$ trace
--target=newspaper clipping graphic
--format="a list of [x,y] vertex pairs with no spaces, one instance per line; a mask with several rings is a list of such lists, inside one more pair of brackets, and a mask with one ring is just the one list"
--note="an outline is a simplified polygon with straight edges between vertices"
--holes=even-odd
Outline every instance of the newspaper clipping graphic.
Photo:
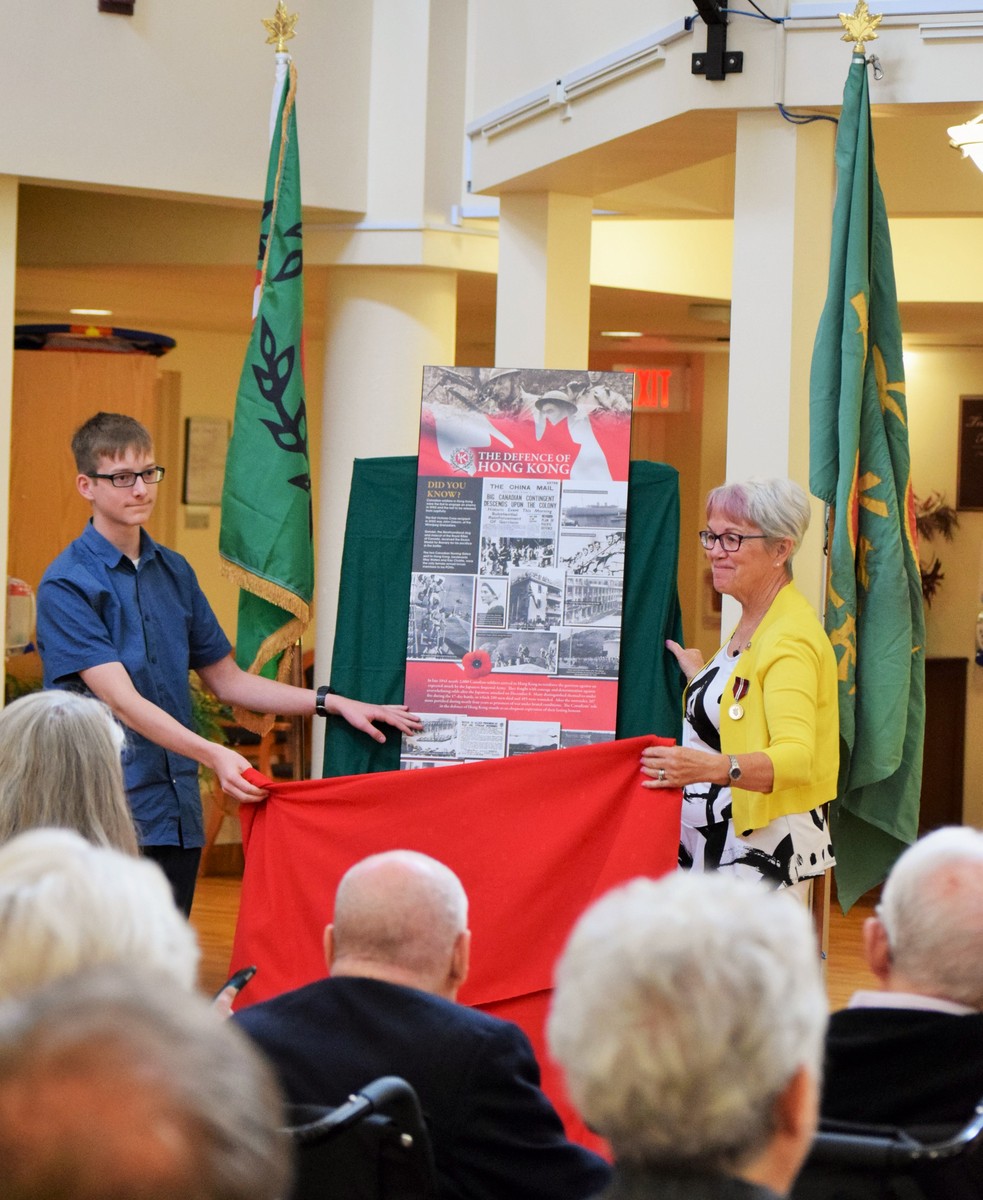
[[615,731],[623,590],[630,428],[634,380],[631,374],[534,369],[425,367],[424,371],[417,499],[407,643],[406,702],[425,722],[422,732],[402,739],[401,768],[418,769],[612,740]]

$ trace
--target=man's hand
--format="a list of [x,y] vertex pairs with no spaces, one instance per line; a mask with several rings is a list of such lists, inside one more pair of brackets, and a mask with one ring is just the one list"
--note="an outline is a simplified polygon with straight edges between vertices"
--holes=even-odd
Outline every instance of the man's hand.
[[381,722],[390,725],[404,733],[411,734],[418,732],[424,727],[419,717],[409,711],[406,705],[379,705],[362,702],[344,697],[337,694],[332,694],[325,698],[330,710],[345,720],[354,728],[366,733],[379,743],[384,743],[386,739],[385,734],[375,727],[374,722]]
[[267,798],[268,792],[244,779],[242,772],[253,766],[246,758],[231,748],[212,743],[206,764],[214,771],[221,790],[231,798],[244,803],[254,803]]

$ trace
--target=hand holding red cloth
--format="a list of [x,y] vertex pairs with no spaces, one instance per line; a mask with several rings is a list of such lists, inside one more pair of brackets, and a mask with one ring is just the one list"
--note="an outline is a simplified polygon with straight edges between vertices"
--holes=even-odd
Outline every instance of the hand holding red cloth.
[[655,795],[641,787],[640,756],[645,745],[673,743],[652,736],[463,765],[295,782],[272,782],[252,770],[246,776],[270,791],[267,802],[241,806],[245,867],[232,966],[255,963],[260,968],[240,1002],[250,1004],[325,976],[323,929],[331,921],[334,892],[346,869],[369,854],[396,848],[421,851],[448,865],[461,879],[470,901],[471,972],[459,1000],[520,1024],[531,1039],[543,1072],[543,1086],[564,1118],[572,1138],[582,1133],[544,1049],[543,1032],[555,961],[575,920],[592,901],[619,883],[639,875],[658,876],[676,868],[681,793],[664,790]]

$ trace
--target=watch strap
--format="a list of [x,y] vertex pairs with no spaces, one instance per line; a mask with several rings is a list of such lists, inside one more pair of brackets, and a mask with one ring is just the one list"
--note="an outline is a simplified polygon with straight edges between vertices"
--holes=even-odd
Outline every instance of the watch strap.
[[325,698],[330,694],[337,694],[336,689],[328,685],[322,685],[316,689],[315,708],[315,712],[317,716],[324,718],[329,715],[324,704]]

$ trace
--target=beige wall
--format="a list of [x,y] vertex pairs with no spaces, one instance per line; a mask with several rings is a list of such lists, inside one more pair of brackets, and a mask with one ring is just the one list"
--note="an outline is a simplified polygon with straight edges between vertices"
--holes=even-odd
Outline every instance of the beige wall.
[[[964,786],[964,814],[967,822],[983,828],[983,669],[974,664],[976,614],[980,611],[981,561],[983,554],[983,512],[960,512],[960,525],[951,544],[937,538],[921,547],[924,561],[939,557],[945,577],[927,615],[927,651],[930,656],[969,658]],[[917,495],[923,498],[936,490],[955,506],[957,477],[956,454],[960,394],[983,395],[983,351],[940,349],[905,354],[913,484]]]
[[[220,512],[219,507],[185,506],[180,501],[183,476],[185,418],[195,416],[226,417],[231,431],[237,387],[248,339],[239,335],[174,330],[177,347],[161,361],[161,368],[180,374],[179,460],[168,464],[168,503],[176,506],[176,534],[173,546],[190,560],[225,632],[234,642],[239,591],[222,575],[219,552]],[[312,486],[315,515],[319,485],[317,470],[321,425],[321,382],[323,375],[323,342],[306,342],[306,377],[309,444],[313,470]],[[208,523],[206,528],[188,527],[193,526],[203,519]],[[304,643],[313,640],[313,627]]]
[[[137,3],[134,18],[98,13],[96,1],[52,0],[44,4],[43,34],[39,36],[33,9],[13,0],[0,0],[0,22],[10,33],[0,44],[0,112],[21,115],[5,120],[0,156],[0,171],[24,177],[212,196],[259,198],[264,182],[275,58],[260,19],[273,16],[274,0],[169,0],[165,3]],[[305,204],[359,212],[365,208],[369,65],[372,4],[306,4],[289,47],[299,68],[298,128],[303,157]]]

